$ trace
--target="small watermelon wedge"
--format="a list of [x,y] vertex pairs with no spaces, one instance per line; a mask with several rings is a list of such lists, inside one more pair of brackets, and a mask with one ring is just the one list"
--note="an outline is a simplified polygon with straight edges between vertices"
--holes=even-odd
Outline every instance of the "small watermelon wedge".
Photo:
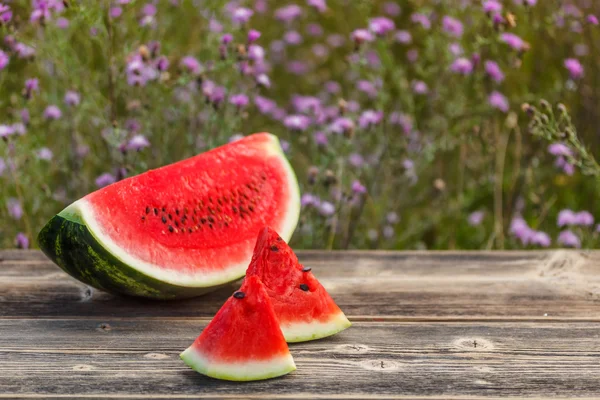
[[93,287],[115,293],[162,299],[193,297],[205,293],[242,277],[251,258],[257,234],[266,223],[278,228],[286,238],[291,237],[298,220],[300,205],[299,189],[295,175],[284,155],[277,137],[261,132],[182,161],[120,181],[90,194],[72,204],[51,219],[38,235],[38,244],[45,254],[70,275]]
[[241,288],[230,297],[190,347],[183,352],[180,356],[185,363],[199,373],[218,379],[237,381],[263,380],[284,375],[297,369],[281,331],[270,300],[264,286],[257,276],[246,278]]
[[287,342],[300,342],[318,339],[335,334],[349,327],[351,323],[313,274],[311,269],[300,264],[297,257],[293,251],[276,231],[269,227],[265,227],[259,234],[252,259],[246,273],[247,277],[257,276],[261,279],[265,286],[280,324],[281,329]]

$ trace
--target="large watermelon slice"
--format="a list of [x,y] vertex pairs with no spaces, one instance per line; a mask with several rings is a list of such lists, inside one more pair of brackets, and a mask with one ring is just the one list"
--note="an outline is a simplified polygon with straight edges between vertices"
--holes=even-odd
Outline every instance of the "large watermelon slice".
[[299,216],[299,190],[295,175],[285,157],[275,136],[261,132],[183,161],[129,178],[92,193],[72,204],[50,220],[40,233],[38,239],[41,249],[57,264],[74,277],[94,287],[108,291],[154,298],[178,298],[195,296],[242,277],[250,259],[257,234],[265,224],[276,227],[286,239],[292,236]]
[[263,285],[258,277],[251,277],[245,280],[241,288],[230,297],[191,346],[180,355],[183,361],[196,371],[214,378],[237,381],[261,380],[284,375],[296,369],[296,367],[280,328],[270,300]]
[[349,327],[351,323],[312,273],[311,269],[300,264],[296,255],[277,232],[271,228],[266,227],[259,234],[252,259],[247,271],[247,277],[258,276],[263,282],[270,297],[284,335],[287,342],[299,342],[317,339],[335,334]]

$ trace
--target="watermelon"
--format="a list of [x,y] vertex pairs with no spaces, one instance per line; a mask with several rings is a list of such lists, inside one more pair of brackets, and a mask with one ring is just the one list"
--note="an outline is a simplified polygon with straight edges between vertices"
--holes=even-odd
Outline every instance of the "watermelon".
[[251,257],[257,233],[266,224],[276,227],[286,239],[291,237],[299,217],[300,201],[297,180],[275,136],[261,132],[185,160],[120,181],[90,194],[72,204],[51,219],[39,233],[38,242],[45,254],[70,275],[93,287],[111,292],[153,298],[181,298],[199,295],[242,277]]
[[258,277],[254,276],[244,280],[242,287],[229,298],[215,316],[190,347],[183,352],[180,356],[185,363],[197,372],[214,378],[237,381],[245,381],[267,379],[283,375],[297,369],[281,331],[270,300],[264,286]]
[[258,276],[264,284],[268,293],[279,321],[281,329],[287,342],[302,342],[321,338],[335,334],[349,327],[351,323],[330,296],[313,274],[311,268],[302,265],[293,251],[276,231],[269,227],[265,227],[259,234],[252,259],[246,273],[247,277]]

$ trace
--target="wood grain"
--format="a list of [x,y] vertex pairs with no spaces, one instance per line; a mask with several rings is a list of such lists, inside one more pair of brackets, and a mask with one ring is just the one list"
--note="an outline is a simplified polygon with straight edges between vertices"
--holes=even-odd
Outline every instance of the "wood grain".
[[59,394],[104,396],[125,394],[178,396],[235,395],[250,398],[265,398],[267,393],[307,398],[345,396],[475,396],[591,396],[600,394],[600,345],[598,324],[582,323],[521,323],[516,326],[510,323],[359,323],[338,335],[326,340],[290,345],[299,370],[283,378],[246,384],[222,382],[203,377],[188,369],[177,355],[190,344],[206,323],[197,321],[115,320],[108,319],[79,320],[0,320],[0,394],[5,395],[46,395]]
[[[298,252],[303,264],[310,265],[317,276],[348,315],[356,320],[380,319],[405,320],[462,319],[493,320],[500,319],[600,321],[600,252],[559,252]],[[0,262],[0,317],[8,318],[31,317],[43,318],[66,317],[82,317],[163,318],[198,317],[210,318],[237,286],[233,284],[207,296],[184,301],[161,302],[115,296],[92,289],[71,278],[50,262],[39,252],[5,251],[0,253],[4,261]]]

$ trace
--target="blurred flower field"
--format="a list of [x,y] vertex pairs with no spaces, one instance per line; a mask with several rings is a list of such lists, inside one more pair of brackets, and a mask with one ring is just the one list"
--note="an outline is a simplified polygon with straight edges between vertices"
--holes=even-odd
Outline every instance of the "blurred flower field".
[[302,217],[291,243],[298,248],[433,249],[527,249],[551,247],[593,248],[600,244],[600,169],[594,157],[600,152],[600,3],[593,0],[569,1],[514,0],[398,1],[334,0],[230,1],[166,0],[144,1],[0,0],[0,247],[35,247],[35,234],[50,217],[84,194],[142,171],[179,160],[253,132],[268,131],[278,135],[299,177],[302,193]]

